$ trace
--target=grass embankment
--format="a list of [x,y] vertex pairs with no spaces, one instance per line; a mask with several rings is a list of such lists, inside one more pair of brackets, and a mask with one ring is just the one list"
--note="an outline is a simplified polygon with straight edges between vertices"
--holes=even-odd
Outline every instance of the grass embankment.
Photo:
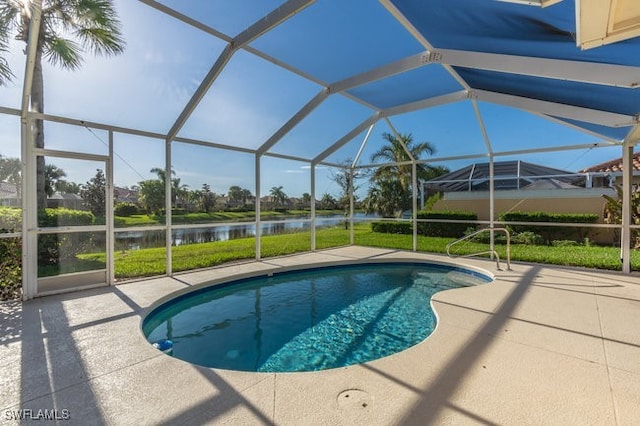
[[[248,211],[246,212],[233,212],[189,213],[182,215],[172,215],[172,224],[190,224],[220,222],[232,222],[251,221],[255,219],[255,211]],[[165,223],[165,216],[137,214],[139,215],[123,216],[116,216],[116,227],[124,227],[162,225]],[[310,215],[310,211],[306,210],[289,210],[285,211],[261,211],[261,220],[267,220]],[[340,215],[344,213],[342,210],[317,210],[316,215]]]
[[[620,270],[619,248],[613,247],[584,246],[564,247],[521,245],[511,245],[511,259],[515,261],[523,261],[557,265],[585,267],[616,270]],[[172,269],[177,272],[219,265],[228,262],[255,258],[255,237],[234,240],[177,246],[172,248],[173,260]],[[118,279],[165,274],[166,253],[164,248],[121,251],[115,252],[115,274]],[[264,258],[306,251],[310,251],[310,232],[265,236],[261,240],[261,251]],[[358,224],[355,228],[355,241],[357,245],[408,250],[412,249],[412,235],[373,233],[369,224]],[[316,248],[320,249],[347,245],[349,241],[349,233],[342,227],[320,229],[316,230]],[[453,239],[420,236],[418,240],[418,250],[422,252],[445,253],[447,244]],[[454,252],[458,255],[480,252],[488,249],[487,244],[464,243],[455,247]],[[104,253],[79,255],[85,265],[105,263]],[[640,252],[633,250],[632,255],[632,266],[634,270],[640,269]],[[506,259],[506,246],[497,245],[496,249],[502,259]]]
[[[255,237],[232,240],[176,246],[172,247],[172,269],[176,272],[208,267],[228,262],[255,258]],[[164,248],[152,248],[150,249],[115,251],[115,278],[125,278],[157,275],[166,273],[166,254]],[[262,257],[271,257],[307,251],[311,249],[310,232],[299,232],[300,233],[264,236],[261,240],[261,251]],[[333,228],[317,229],[316,234],[316,248],[320,249],[345,245],[349,244],[349,233],[343,228]],[[88,266],[106,262],[105,253],[80,254],[81,262]]]

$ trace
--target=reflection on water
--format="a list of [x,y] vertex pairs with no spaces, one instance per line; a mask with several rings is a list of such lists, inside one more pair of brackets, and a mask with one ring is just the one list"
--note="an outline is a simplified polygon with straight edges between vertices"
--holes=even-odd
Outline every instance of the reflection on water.
[[[180,245],[224,241],[252,237],[256,235],[255,223],[239,223],[231,225],[220,226],[213,228],[200,228],[178,229],[172,231],[172,245],[176,246]],[[154,248],[165,247],[165,231],[159,231],[119,232],[115,234],[116,242],[116,250],[132,250],[146,248]],[[311,225],[310,221],[296,220],[285,223],[283,222],[261,223],[261,235],[272,235],[297,232],[308,231]],[[341,215],[332,215],[328,216],[317,216],[316,221],[316,228],[329,227],[342,223],[346,219]],[[356,221],[361,220],[367,216],[357,213],[354,217]]]

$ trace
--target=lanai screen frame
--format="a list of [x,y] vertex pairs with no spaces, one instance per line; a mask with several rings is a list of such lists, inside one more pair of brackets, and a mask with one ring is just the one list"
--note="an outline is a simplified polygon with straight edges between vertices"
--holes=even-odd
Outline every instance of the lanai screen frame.
[[[269,156],[309,163],[311,170],[311,251],[315,250],[315,192],[316,166],[345,167],[326,161],[329,156],[363,132],[367,131],[357,156],[348,168],[352,174],[359,168],[378,167],[382,164],[360,164],[360,156],[376,123],[384,119],[394,133],[398,133],[390,120],[392,116],[466,100],[472,104],[486,149],[486,154],[417,160],[409,155],[413,169],[412,177],[413,197],[412,203],[413,251],[417,251],[417,212],[418,186],[416,170],[417,164],[466,159],[488,158],[490,165],[490,228],[494,227],[494,205],[493,162],[495,157],[620,145],[623,156],[623,206],[621,249],[622,271],[630,272],[631,213],[630,204],[633,148],[640,138],[640,130],[637,117],[563,104],[559,104],[473,89],[458,74],[452,66],[468,67],[617,86],[634,87],[637,67],[522,57],[434,48],[399,10],[391,0],[379,0],[388,10],[425,48],[423,52],[333,83],[328,83],[252,47],[249,43],[312,4],[316,0],[289,0],[232,38],[213,28],[153,0],[139,1],[184,23],[199,29],[226,42],[226,46],[167,134],[156,133],[29,111],[34,66],[35,48],[39,28],[42,0],[33,0],[34,7],[29,36],[21,109],[0,107],[0,113],[19,116],[21,125],[22,184],[23,298],[27,300],[38,295],[37,259],[37,225],[35,179],[35,162],[38,155],[67,155],[72,158],[101,160],[107,164],[107,223],[103,226],[87,227],[89,231],[107,231],[107,285],[115,284],[113,269],[114,226],[113,219],[113,134],[122,133],[157,138],[165,140],[165,172],[168,177],[171,172],[171,146],[174,141],[248,153],[255,156],[256,204],[256,259],[260,260],[260,205],[261,157]],[[178,133],[235,52],[241,49],[257,56],[319,85],[323,88],[257,149],[242,148],[207,141],[178,137]],[[483,101],[516,107],[571,127],[567,122],[551,118],[558,117],[612,126],[628,126],[632,128],[622,142],[598,133],[590,132],[602,139],[600,143],[494,152],[477,101]],[[332,94],[340,94],[372,110],[372,114],[313,158],[303,158],[275,153],[270,151],[281,139]],[[385,109],[379,108],[351,94],[346,90],[434,63],[442,65],[462,86],[463,90]],[[107,157],[34,148],[32,120],[52,121],[108,131],[110,148]],[[171,215],[166,215],[166,223],[163,227],[166,233],[166,275],[172,276],[172,230]],[[171,211],[171,180],[166,178],[165,197],[166,211]],[[353,192],[350,196],[350,244],[354,244],[353,229]]]

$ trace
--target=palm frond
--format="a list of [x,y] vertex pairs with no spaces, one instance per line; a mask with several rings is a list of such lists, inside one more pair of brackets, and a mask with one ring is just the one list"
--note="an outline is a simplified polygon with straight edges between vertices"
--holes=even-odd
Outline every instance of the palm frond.
[[74,33],[81,42],[84,47],[89,49],[95,53],[95,54],[108,56],[111,55],[116,55],[123,52],[125,47],[124,40],[119,32],[116,33],[109,29],[100,27],[87,27],[78,29]]
[[0,86],[4,86],[8,84],[15,76],[11,71],[5,58],[0,57]]
[[44,55],[50,63],[65,69],[76,70],[82,65],[82,58],[81,56],[82,50],[78,44],[72,40],[56,37],[50,37],[45,39],[43,45]]
[[97,54],[104,55],[114,55],[123,52],[126,44],[124,40],[117,15],[112,0],[78,0],[73,23],[73,33],[80,41],[84,48],[88,49]]
[[4,55],[8,52],[9,38],[9,34],[13,26],[13,23],[18,11],[15,4],[10,1],[1,1],[0,4],[0,86],[4,86],[12,80],[14,76],[9,66],[8,61]]

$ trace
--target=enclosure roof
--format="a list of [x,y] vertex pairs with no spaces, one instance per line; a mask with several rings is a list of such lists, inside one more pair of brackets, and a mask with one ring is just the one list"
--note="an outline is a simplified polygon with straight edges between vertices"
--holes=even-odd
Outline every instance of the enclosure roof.
[[[540,1],[500,0],[355,0],[347,2],[303,0],[271,0],[247,2],[226,2],[163,0],[139,0],[135,5],[174,20],[212,42],[205,52],[189,51],[185,56],[197,58],[197,64],[181,68],[184,75],[197,71],[183,86],[195,88],[184,103],[171,101],[164,129],[150,129],[149,134],[171,141],[200,143],[246,152],[325,164],[336,151],[365,133],[373,124],[383,121],[395,132],[392,118],[409,113],[459,103],[470,103],[476,112],[472,125],[482,129],[481,146],[492,152],[492,135],[485,131],[482,116],[486,105],[500,105],[523,110],[600,138],[603,144],[636,143],[640,135],[637,127],[640,110],[640,38],[633,38],[583,51],[577,44],[576,0]],[[230,89],[237,89],[248,108],[261,109],[261,113],[249,116],[241,107],[227,109]],[[227,141],[217,133],[228,115],[235,119],[248,117],[243,123],[235,124]],[[291,80],[290,85],[270,84],[266,67],[274,68]],[[321,123],[308,135],[297,135],[295,130],[313,121]],[[185,50],[199,44],[200,38],[185,40]],[[354,104],[348,109],[334,99]],[[399,132],[410,133],[412,129],[398,128]],[[331,104],[330,113],[322,108]]]
[[[567,184],[576,180],[576,176],[573,172],[548,167],[517,160],[519,161],[503,161],[494,163],[495,189],[508,189],[521,188],[540,180],[548,180],[552,179],[556,182]],[[425,186],[430,189],[447,192],[488,189],[488,184],[490,177],[490,163],[475,163],[425,182]]]
[[407,0],[391,0],[391,5],[398,19],[405,20],[407,28],[412,29],[430,53],[430,60],[446,66],[479,99],[511,105],[518,105],[587,129],[589,124],[604,125],[598,131],[615,139],[621,134],[615,130],[622,128],[626,130],[637,122],[636,115],[640,109],[640,93],[636,89],[639,78],[637,68],[640,64],[640,40],[636,38],[589,50],[582,50],[576,46],[575,1],[565,0],[544,8],[503,1],[451,0],[434,0],[422,2]]
[[[338,93],[372,110],[372,115],[364,120],[356,118],[353,129],[309,154],[313,162],[320,162],[379,120],[409,112],[466,100],[479,101],[519,108],[615,142],[637,138],[632,133],[640,110],[640,92],[636,89],[640,81],[640,40],[635,38],[583,51],[576,44],[576,1],[541,2],[548,7],[517,2],[490,0],[394,0],[342,2],[315,2],[311,0],[293,0],[281,3],[270,13],[233,37],[202,23],[207,17],[206,10],[191,5],[188,15],[150,0],[140,0],[189,24],[204,29],[228,42],[202,83],[169,132],[168,140],[176,137],[233,54],[241,49],[274,63],[320,86],[321,90],[255,149],[260,154],[268,153],[290,132],[331,95]],[[166,5],[185,8],[179,2],[165,0]]]

